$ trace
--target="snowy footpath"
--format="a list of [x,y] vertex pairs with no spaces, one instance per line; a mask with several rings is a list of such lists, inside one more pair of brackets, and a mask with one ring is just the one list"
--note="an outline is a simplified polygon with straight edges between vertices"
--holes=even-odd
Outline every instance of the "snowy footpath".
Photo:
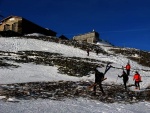
[[143,102],[132,104],[120,104],[116,103],[110,104],[103,103],[95,100],[88,100],[81,98],[76,99],[78,100],[68,99],[63,101],[45,100],[41,99],[35,100],[23,100],[17,103],[7,102],[0,101],[0,113],[149,113],[150,111],[150,103],[148,102]]

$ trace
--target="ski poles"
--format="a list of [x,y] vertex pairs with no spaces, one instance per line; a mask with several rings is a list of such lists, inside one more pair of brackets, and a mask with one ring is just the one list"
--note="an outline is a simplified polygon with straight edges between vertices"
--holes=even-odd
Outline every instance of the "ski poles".
[[116,83],[117,83],[118,77],[117,75]]

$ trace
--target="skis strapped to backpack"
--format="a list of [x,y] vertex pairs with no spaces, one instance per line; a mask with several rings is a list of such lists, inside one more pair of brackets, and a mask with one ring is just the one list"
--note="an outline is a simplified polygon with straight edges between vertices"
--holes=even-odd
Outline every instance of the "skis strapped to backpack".
[[[110,62],[108,62],[105,69],[104,74],[105,75],[112,66],[111,67]],[[96,85],[98,84],[95,83],[93,84],[87,88],[88,90],[92,88]],[[108,78],[104,78],[102,81],[106,80]]]
[[106,66],[106,68],[104,74],[104,76],[107,72],[112,66],[111,67],[110,62],[108,62]]

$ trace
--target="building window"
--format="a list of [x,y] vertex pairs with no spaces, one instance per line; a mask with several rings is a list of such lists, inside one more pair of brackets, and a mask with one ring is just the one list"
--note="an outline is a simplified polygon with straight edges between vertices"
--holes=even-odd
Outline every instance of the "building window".
[[9,24],[5,24],[4,27],[4,31],[6,31],[10,30],[10,25]]
[[18,32],[17,31],[17,23],[13,23],[12,26],[12,31]]

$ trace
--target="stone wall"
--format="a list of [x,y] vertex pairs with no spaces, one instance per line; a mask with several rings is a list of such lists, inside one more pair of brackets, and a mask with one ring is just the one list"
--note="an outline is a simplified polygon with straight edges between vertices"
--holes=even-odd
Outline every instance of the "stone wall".
[[93,31],[94,32],[91,32],[79,35],[73,37],[73,40],[80,41],[84,41],[90,43],[97,43],[95,42],[99,41],[99,34],[98,33]]

